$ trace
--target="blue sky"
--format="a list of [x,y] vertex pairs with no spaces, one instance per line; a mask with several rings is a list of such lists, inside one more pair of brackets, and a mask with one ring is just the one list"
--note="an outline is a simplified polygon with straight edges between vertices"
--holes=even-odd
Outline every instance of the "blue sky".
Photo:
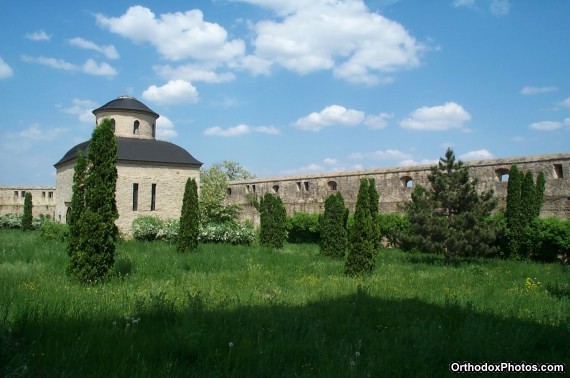
[[68,149],[90,137],[95,120],[90,111],[121,95],[132,95],[160,114],[157,136],[184,147],[207,166],[223,160],[237,161],[259,177],[406,165],[435,162],[450,145],[462,160],[570,152],[570,2],[565,0],[534,1],[496,0],[221,0],[185,1],[91,1],[53,2],[0,0],[4,24],[0,36],[0,185],[55,185],[55,164]]

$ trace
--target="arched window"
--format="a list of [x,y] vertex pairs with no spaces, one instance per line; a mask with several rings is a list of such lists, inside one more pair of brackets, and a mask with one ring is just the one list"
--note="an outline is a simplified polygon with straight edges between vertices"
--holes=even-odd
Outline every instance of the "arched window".
[[226,194],[229,196],[231,196],[232,192],[232,189],[228,187],[226,191]]
[[400,179],[402,187],[408,189],[413,187],[413,179],[409,176],[405,176]]
[[334,181],[329,181],[327,184],[328,190],[336,191],[337,189],[337,183]]
[[274,185],[272,188],[274,193],[277,194],[279,191],[279,185]]
[[68,225],[70,221],[71,211],[71,207],[68,207],[66,211],[66,222]]
[[152,126],[152,137],[155,138],[156,134],[156,127],[154,123]]
[[501,182],[508,182],[509,176],[509,170],[505,168],[500,168],[495,170],[496,175],[497,179]]
[[113,117],[111,120],[111,127],[113,132],[115,132],[115,120]]
[[137,135],[138,133],[139,135],[140,122],[137,120],[136,119],[133,125],[133,134]]

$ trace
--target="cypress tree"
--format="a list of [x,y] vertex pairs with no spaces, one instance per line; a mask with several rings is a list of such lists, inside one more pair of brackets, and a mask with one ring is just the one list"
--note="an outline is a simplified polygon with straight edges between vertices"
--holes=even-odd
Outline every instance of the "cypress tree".
[[177,251],[181,253],[192,251],[197,249],[198,245],[199,225],[200,216],[199,209],[197,189],[197,184],[194,178],[189,178],[186,183],[180,219],[180,225],[177,243]]
[[[87,168],[87,159],[79,149],[78,151],[77,160],[74,167],[74,171],[71,206],[66,221],[69,226],[69,233],[67,247],[68,256],[72,256],[75,251],[77,251],[80,236],[78,223],[80,216],[84,211],[85,207],[85,179]],[[74,270],[70,263],[68,266],[68,273]]]
[[379,249],[381,245],[380,229],[379,222],[379,203],[380,197],[378,192],[376,188],[375,179],[370,177],[369,182],[369,186],[370,210],[372,220],[373,228],[373,236],[374,246],[375,250]]
[[26,192],[24,202],[24,209],[22,221],[22,230],[24,231],[31,230],[32,228],[32,223],[33,219],[32,210],[33,205],[32,204],[32,195],[30,192]]
[[85,179],[85,207],[83,212],[76,221],[78,235],[77,250],[72,252],[68,273],[85,283],[93,283],[104,279],[114,264],[115,244],[118,238],[118,230],[114,222],[118,217],[115,198],[117,176],[116,161],[117,146],[115,136],[109,119],[104,119],[94,130],[91,139],[87,158],[89,169]]
[[260,219],[260,244],[263,246],[277,248],[282,248],[287,237],[286,224],[286,211],[282,201],[279,197],[273,196],[271,193],[267,192],[262,198],[259,205]]
[[507,244],[506,249],[507,255],[513,255],[518,253],[522,236],[522,227],[523,223],[521,198],[523,181],[524,176],[518,169],[517,165],[512,165],[509,173],[509,177],[507,189],[507,194],[505,215],[507,227],[507,234],[506,232]]
[[546,183],[545,177],[543,172],[540,172],[537,177],[535,190],[534,213],[534,217],[538,217],[540,215],[540,211],[544,200],[544,195]]
[[372,271],[375,264],[374,241],[374,230],[370,208],[369,181],[361,178],[354,217],[354,223],[349,233],[348,255],[345,262],[344,273],[349,276],[355,276],[363,273]]
[[320,241],[319,245],[321,254],[335,258],[344,258],[346,252],[348,240],[348,236],[346,228],[346,210],[342,193],[338,192],[327,197],[325,201],[325,207],[324,214],[319,218],[320,222]]

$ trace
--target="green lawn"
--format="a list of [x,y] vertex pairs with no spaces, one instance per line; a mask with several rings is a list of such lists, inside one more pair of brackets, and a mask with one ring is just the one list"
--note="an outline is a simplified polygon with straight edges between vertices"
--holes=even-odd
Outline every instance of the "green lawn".
[[373,274],[357,279],[343,277],[343,262],[321,257],[315,245],[287,245],[281,252],[263,248],[202,244],[196,254],[177,255],[173,244],[129,242],[118,245],[116,272],[108,282],[95,286],[83,286],[69,280],[64,273],[67,260],[64,244],[42,240],[38,232],[0,229],[0,374],[9,377],[146,377],[225,376],[420,377],[447,376],[450,362],[533,362],[564,363],[570,370],[570,270],[560,265],[498,260],[471,260],[448,267],[440,256],[404,253],[396,250],[381,250]]

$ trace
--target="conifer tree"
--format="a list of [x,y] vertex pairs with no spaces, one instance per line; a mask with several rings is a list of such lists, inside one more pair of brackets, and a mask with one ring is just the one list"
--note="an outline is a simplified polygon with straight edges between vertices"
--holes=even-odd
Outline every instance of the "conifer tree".
[[534,182],[533,175],[529,170],[524,175],[521,190],[521,211],[522,221],[524,226],[528,226],[534,218],[534,215],[536,211],[536,190]]
[[319,245],[321,254],[335,258],[344,258],[346,252],[348,240],[348,236],[346,228],[346,210],[343,197],[339,191],[327,197],[325,201],[325,207],[324,214],[319,218],[320,228],[320,241]]
[[177,242],[177,251],[181,253],[188,252],[196,250],[198,246],[199,224],[199,220],[200,216],[198,200],[197,184],[194,178],[188,178],[185,188],[180,220],[180,225]]
[[260,219],[260,244],[263,246],[277,248],[282,248],[287,237],[286,224],[286,211],[281,199],[268,192],[262,197],[259,205]]
[[355,276],[367,272],[371,272],[375,265],[374,240],[374,228],[372,222],[372,217],[370,211],[369,181],[361,178],[354,217],[354,223],[349,233],[348,255],[345,262],[344,273],[349,276]]
[[523,222],[522,209],[522,197],[521,199],[523,180],[524,176],[522,172],[521,173],[516,165],[512,165],[510,169],[507,190],[507,194],[505,214],[507,229],[506,237],[507,241],[506,251],[508,255],[514,255],[519,253],[520,245],[522,237]]
[[109,119],[104,119],[94,130],[90,141],[87,159],[89,170],[85,178],[85,207],[78,220],[77,229],[78,234],[77,249],[72,252],[68,273],[85,283],[94,283],[104,279],[114,264],[115,244],[118,238],[118,230],[114,222],[118,217],[115,198],[117,175],[116,163],[117,147],[115,136]]
[[376,188],[375,179],[370,177],[369,182],[369,186],[370,210],[372,220],[373,228],[373,233],[374,249],[377,250],[380,248],[381,244],[379,221],[379,194]]
[[24,231],[31,230],[32,228],[32,223],[33,219],[32,210],[33,205],[32,204],[32,195],[30,192],[26,192],[24,200],[24,209],[22,221],[22,230]]
[[[69,226],[69,233],[67,247],[68,256],[71,256],[77,250],[80,236],[79,229],[79,219],[85,208],[85,178],[87,171],[87,159],[79,149],[77,152],[77,159],[74,170],[71,206],[66,221]],[[73,270],[71,263],[68,267],[68,272]]]
[[535,190],[534,213],[534,217],[538,217],[540,215],[540,211],[544,200],[544,195],[546,183],[545,177],[543,172],[540,172],[537,177]]

